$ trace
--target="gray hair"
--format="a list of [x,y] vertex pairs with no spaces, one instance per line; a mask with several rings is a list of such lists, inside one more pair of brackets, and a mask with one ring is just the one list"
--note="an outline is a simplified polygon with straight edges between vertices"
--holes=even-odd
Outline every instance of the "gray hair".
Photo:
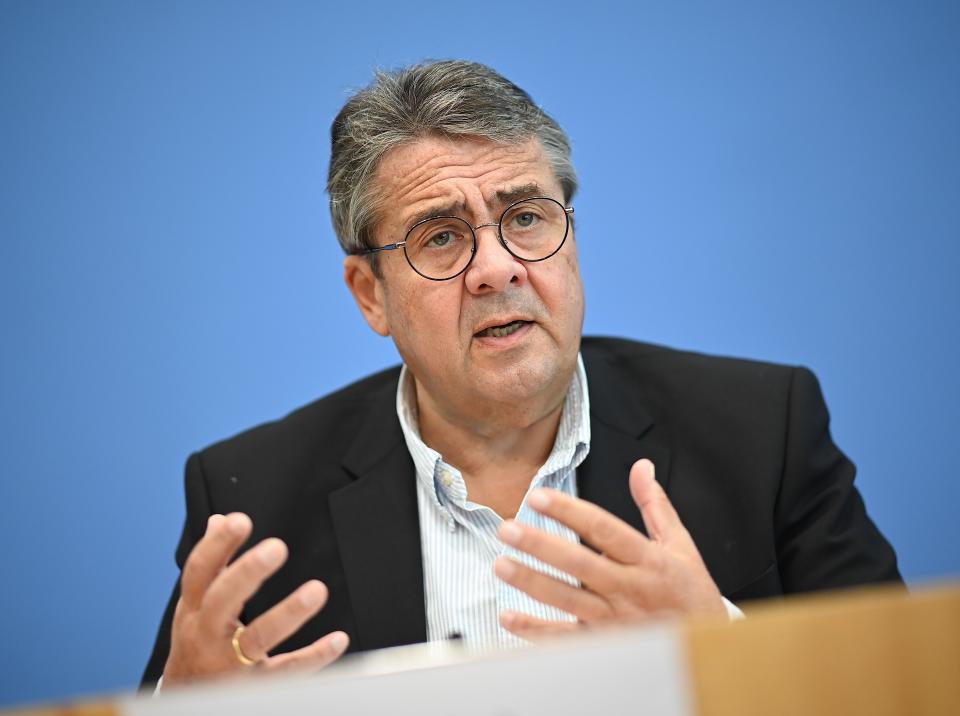
[[373,179],[381,160],[390,149],[429,135],[451,137],[479,137],[506,144],[517,144],[536,136],[562,188],[565,202],[569,203],[578,187],[569,139],[559,124],[534,103],[526,92],[487,66],[467,61],[439,61],[423,63],[395,71],[378,71],[372,83],[349,98],[331,126],[332,150],[327,187],[333,224],[340,244],[347,254],[373,247],[371,231],[377,219],[378,203]]

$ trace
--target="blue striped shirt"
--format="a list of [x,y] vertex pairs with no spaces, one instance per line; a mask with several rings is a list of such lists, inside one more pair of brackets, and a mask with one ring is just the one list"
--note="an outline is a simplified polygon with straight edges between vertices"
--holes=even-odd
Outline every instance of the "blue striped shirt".
[[[576,621],[573,616],[556,608],[539,602],[496,578],[493,571],[493,562],[500,555],[508,556],[573,584],[579,584],[569,576],[500,542],[495,533],[503,518],[490,508],[470,501],[461,471],[444,461],[442,456],[423,442],[420,435],[413,377],[404,365],[398,386],[396,406],[407,447],[415,465],[423,560],[428,641],[442,640],[458,634],[470,650],[489,650],[522,645],[527,643],[499,626],[498,616],[501,611],[512,610],[551,620]],[[566,396],[554,445],[546,461],[533,478],[528,491],[538,487],[550,487],[576,497],[575,471],[588,454],[590,441],[589,399],[583,360],[578,357],[578,364]],[[571,529],[532,510],[527,504],[525,495],[515,519],[575,542],[579,539]]]

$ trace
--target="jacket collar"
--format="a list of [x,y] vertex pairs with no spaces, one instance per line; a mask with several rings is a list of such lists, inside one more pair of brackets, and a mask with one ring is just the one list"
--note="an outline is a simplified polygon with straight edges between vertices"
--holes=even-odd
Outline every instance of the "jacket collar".
[[405,446],[394,406],[396,380],[391,380],[370,396],[363,425],[344,455],[342,466],[355,479],[329,495],[329,505],[355,621],[357,633],[352,635],[357,649],[366,650],[426,641],[422,555],[413,463]]
[[628,477],[630,468],[639,458],[648,458],[654,462],[658,482],[667,490],[670,476],[670,452],[662,443],[652,416],[644,405],[642,398],[643,387],[607,353],[585,342],[581,350],[586,368],[591,408],[591,443],[589,455],[577,472],[578,495],[610,512],[646,534],[640,513],[629,492]]

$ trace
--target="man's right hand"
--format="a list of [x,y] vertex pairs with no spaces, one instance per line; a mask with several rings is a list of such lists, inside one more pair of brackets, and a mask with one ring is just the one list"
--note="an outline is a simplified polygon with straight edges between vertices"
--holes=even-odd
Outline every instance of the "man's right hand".
[[[279,603],[255,619],[238,633],[239,617],[246,601],[254,595],[265,580],[277,571],[287,559],[287,546],[277,538],[265,539],[228,565],[229,560],[251,534],[252,522],[246,514],[233,513],[225,516],[216,514],[209,518],[206,532],[189,555],[181,574],[181,593],[173,620],[170,651],[163,673],[164,688],[192,681],[248,671],[271,671],[288,668],[320,668],[333,662],[343,654],[349,642],[348,635],[339,631],[328,634],[310,645],[290,653],[268,656],[268,652],[295,632],[325,605],[328,593],[324,584],[316,580],[306,582]],[[241,662],[240,654],[257,663],[254,668]],[[239,655],[232,642],[236,634],[238,638]]]

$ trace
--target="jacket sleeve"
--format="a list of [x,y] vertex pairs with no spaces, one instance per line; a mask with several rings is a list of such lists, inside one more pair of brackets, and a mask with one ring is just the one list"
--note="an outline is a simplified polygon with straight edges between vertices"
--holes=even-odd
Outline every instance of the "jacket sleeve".
[[[186,516],[182,533],[175,555],[176,562],[181,571],[188,556],[205,531],[207,521],[211,513],[210,499],[199,453],[194,453],[188,459],[185,470]],[[162,674],[169,651],[173,616],[180,596],[180,584],[178,578],[164,612],[152,653],[142,678],[140,688],[144,690],[152,690]]]
[[792,593],[841,588],[880,582],[902,582],[894,551],[867,514],[862,498],[854,485],[855,466],[834,444],[829,431],[829,415],[816,377],[806,368],[793,369],[788,405],[784,465],[775,514],[778,569],[784,593]]

